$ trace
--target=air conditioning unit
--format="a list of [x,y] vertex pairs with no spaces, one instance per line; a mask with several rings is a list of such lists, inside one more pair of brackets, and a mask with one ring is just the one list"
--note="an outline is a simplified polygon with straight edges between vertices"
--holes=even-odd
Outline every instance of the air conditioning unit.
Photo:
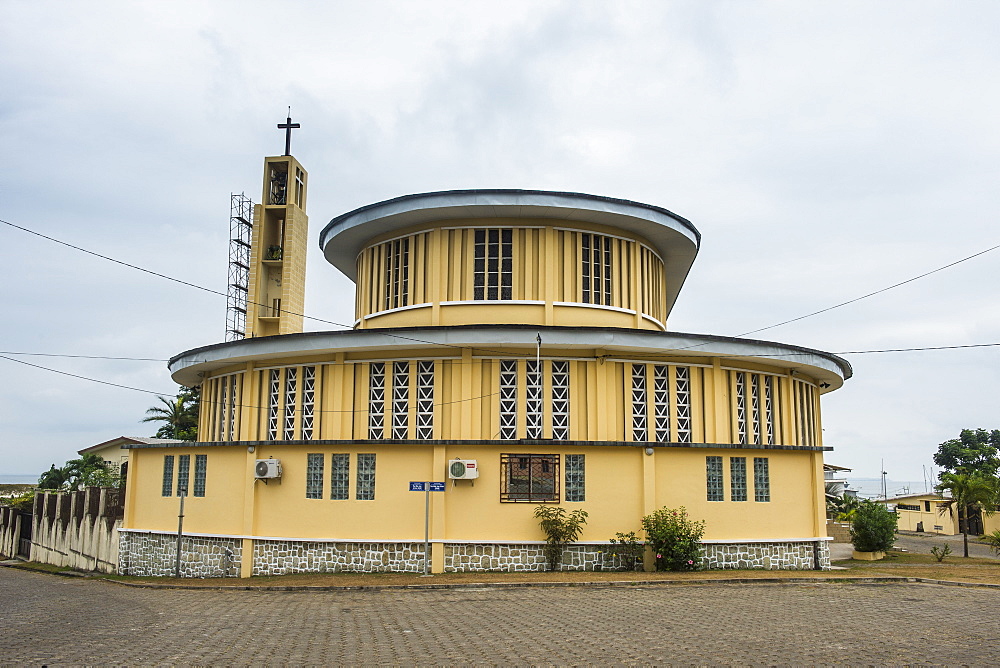
[[463,460],[457,459],[449,462],[448,477],[454,480],[462,480],[475,479],[479,477],[477,460]]
[[271,479],[280,478],[282,473],[280,461],[272,458],[273,459],[266,459],[256,460],[255,469],[255,479]]

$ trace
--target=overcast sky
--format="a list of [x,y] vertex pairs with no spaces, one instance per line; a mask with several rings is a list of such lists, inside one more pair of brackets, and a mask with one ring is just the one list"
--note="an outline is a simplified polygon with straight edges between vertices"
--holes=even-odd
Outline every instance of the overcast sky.
[[[733,336],[803,315],[888,286],[1000,244],[997,231],[1000,85],[1000,4],[993,2],[394,2],[63,2],[2,0],[0,6],[0,219],[125,261],[225,291],[230,192],[244,192],[259,201],[262,156],[282,153],[286,104],[301,125],[292,150],[310,172],[307,314],[342,323],[353,322],[353,285],[324,261],[315,240],[328,219],[365,204],[413,192],[467,188],[521,188],[578,191],[663,206],[691,220],[703,234],[702,249],[668,323],[671,330]],[[122,267],[0,225],[5,254],[0,349],[17,352],[167,358],[183,350],[224,340],[225,299]],[[883,457],[891,479],[920,481],[938,444],[967,427],[999,428],[1000,348],[846,355],[856,376],[823,401],[827,461],[876,477]],[[858,303],[752,336],[835,352],[1000,342],[998,250]],[[79,380],[0,359],[0,474],[34,474],[77,455],[76,450],[122,435],[151,435],[156,428],[139,422],[155,396]],[[164,363],[13,356],[32,364],[171,395],[175,390]]]

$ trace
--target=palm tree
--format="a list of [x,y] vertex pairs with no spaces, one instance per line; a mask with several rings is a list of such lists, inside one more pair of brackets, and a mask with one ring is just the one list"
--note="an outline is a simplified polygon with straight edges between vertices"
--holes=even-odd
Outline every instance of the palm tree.
[[69,478],[68,473],[65,468],[58,468],[53,464],[48,471],[44,472],[39,478],[38,487],[42,489],[56,490],[60,489],[67,483]]
[[161,396],[156,397],[163,405],[150,407],[146,412],[147,416],[140,422],[163,422],[154,437],[193,440],[196,432],[198,415],[198,392],[185,389],[171,400]]
[[98,471],[102,472],[106,471],[106,465],[104,459],[99,455],[92,453],[88,453],[77,459],[67,461],[63,469],[66,474],[68,483],[71,490],[79,489],[87,484],[87,480],[93,477],[93,472]]
[[968,541],[969,520],[973,513],[980,512],[987,516],[992,515],[997,504],[1000,482],[997,478],[980,474],[965,474],[946,472],[941,474],[941,483],[935,487],[940,492],[949,491],[951,498],[941,504],[940,513],[951,512],[953,506],[957,508],[960,528],[963,535],[964,557],[969,558]]

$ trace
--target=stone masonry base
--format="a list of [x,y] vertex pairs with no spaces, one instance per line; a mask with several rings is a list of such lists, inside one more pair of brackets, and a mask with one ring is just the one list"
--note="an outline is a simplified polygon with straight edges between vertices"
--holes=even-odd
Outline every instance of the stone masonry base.
[[[253,544],[252,575],[282,575],[294,573],[350,572],[422,572],[424,565],[423,542],[328,542],[258,539]],[[707,543],[702,545],[705,567],[711,569],[830,570],[830,555],[827,541],[777,541],[746,543]],[[542,545],[534,543],[444,543],[444,572],[517,572],[546,571],[547,565]],[[176,554],[176,537],[168,534],[121,532],[119,570],[122,575],[147,576],[170,576],[174,574]],[[238,577],[242,554],[242,541],[238,538],[216,537],[184,537],[182,550],[181,571],[183,577]],[[601,571],[620,570],[609,545],[585,545],[570,545],[564,552],[560,571]]]

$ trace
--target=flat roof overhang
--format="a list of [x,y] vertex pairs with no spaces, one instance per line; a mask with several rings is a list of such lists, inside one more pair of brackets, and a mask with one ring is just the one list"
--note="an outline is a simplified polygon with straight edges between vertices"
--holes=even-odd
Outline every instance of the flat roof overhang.
[[503,219],[518,218],[551,220],[556,224],[570,225],[574,222],[584,222],[604,225],[631,232],[649,242],[664,261],[667,280],[667,311],[671,309],[696,257],[702,236],[690,221],[663,208],[626,200],[579,193],[507,189],[477,189],[432,192],[407,195],[361,207],[332,219],[319,235],[319,245],[328,261],[356,283],[356,259],[361,250],[375,237],[425,223],[465,219]]
[[390,359],[403,350],[422,349],[443,356],[459,356],[463,348],[473,348],[475,354],[501,357],[535,350],[537,333],[542,335],[542,356],[573,356],[573,351],[601,351],[601,356],[634,359],[642,356],[725,357],[725,366],[739,366],[740,361],[762,363],[783,369],[800,371],[829,386],[820,392],[836,390],[854,373],[847,360],[826,352],[780,343],[710,335],[611,328],[546,327],[530,325],[466,325],[468,326],[395,328],[314,332],[254,338],[205,346],[180,353],[169,360],[168,368],[175,382],[188,387],[199,385],[207,374],[223,367],[250,362],[292,364],[319,355],[341,353],[380,354]]

